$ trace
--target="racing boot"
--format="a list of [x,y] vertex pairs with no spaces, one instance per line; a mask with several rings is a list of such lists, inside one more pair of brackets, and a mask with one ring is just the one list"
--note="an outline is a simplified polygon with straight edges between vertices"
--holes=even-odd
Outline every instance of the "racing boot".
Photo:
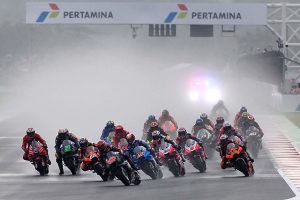
[[58,165],[59,169],[60,170],[59,175],[63,175],[64,173],[62,160],[61,159],[57,159],[56,161]]

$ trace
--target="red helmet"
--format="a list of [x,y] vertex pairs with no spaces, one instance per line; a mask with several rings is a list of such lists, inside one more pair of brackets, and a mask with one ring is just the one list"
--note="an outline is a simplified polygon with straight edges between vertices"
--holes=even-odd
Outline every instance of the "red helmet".
[[115,127],[115,131],[118,133],[122,132],[124,129],[125,128],[121,125],[119,125]]
[[129,133],[126,137],[127,140],[129,144],[132,144],[135,140],[135,135],[131,133]]
[[100,140],[97,144],[97,146],[100,151],[104,151],[107,147],[107,145],[104,140]]

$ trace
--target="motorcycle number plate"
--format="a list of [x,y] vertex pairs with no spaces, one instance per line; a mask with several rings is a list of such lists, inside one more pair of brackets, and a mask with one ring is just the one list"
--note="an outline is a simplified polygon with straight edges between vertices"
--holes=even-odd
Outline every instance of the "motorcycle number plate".
[[116,161],[116,157],[112,157],[107,160],[107,164],[111,165],[113,163]]
[[257,133],[254,132],[250,133],[250,136],[256,136],[256,134]]
[[68,152],[73,150],[72,149],[71,145],[66,145],[64,148],[64,152]]

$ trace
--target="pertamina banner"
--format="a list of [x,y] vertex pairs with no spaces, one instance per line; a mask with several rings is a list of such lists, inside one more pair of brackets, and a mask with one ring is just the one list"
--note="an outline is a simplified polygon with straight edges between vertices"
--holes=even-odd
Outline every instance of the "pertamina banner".
[[267,21],[267,4],[222,4],[186,3],[71,3],[61,2],[51,3],[33,2],[31,3],[27,3],[26,18],[26,23],[31,24],[165,24],[212,24],[261,25],[265,25]]

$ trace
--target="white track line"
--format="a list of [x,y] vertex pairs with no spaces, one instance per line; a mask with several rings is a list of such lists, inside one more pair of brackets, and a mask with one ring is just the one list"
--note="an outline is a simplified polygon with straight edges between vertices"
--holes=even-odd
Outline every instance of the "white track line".
[[12,137],[4,136],[0,136],[0,139],[22,139],[24,137]]

